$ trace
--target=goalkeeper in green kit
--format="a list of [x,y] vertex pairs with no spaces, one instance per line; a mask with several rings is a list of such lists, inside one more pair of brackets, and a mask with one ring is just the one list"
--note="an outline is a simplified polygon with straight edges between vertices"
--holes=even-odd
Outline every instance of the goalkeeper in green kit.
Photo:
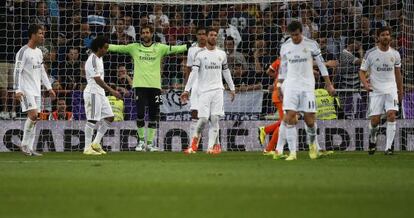
[[[114,45],[110,44],[108,51],[110,52],[128,54],[133,58],[134,64],[133,89],[134,90],[137,109],[137,125],[138,129],[139,143],[135,149],[137,151],[158,151],[159,149],[153,143],[153,141],[158,125],[160,113],[160,104],[162,104],[161,93],[161,71],[160,71],[162,59],[168,55],[186,52],[188,45],[172,46],[153,42],[153,30],[151,26],[147,26],[142,28],[141,29],[141,42],[124,45]],[[144,119],[146,106],[148,108],[149,118],[146,141],[144,140],[145,130],[145,123]]]

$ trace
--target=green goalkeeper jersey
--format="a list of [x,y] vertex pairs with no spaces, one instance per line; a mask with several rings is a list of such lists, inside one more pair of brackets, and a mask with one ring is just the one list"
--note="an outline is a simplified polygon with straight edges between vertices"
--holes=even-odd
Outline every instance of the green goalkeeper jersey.
[[172,46],[164,44],[158,43],[154,43],[150,46],[146,46],[140,43],[133,43],[126,45],[116,45],[110,44],[108,51],[113,52],[119,53],[128,54],[133,58],[134,62],[134,66],[133,87],[157,88],[161,90],[161,64],[163,57],[171,54],[175,54],[184,52],[188,49],[186,45]]

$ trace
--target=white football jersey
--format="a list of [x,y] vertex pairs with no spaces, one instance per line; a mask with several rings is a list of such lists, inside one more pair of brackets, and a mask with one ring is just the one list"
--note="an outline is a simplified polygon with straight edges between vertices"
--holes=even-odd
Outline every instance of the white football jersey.
[[[198,46],[198,44],[195,45],[189,48],[187,58],[187,67],[192,67],[196,56],[199,52],[206,49],[205,47],[202,48]],[[197,86],[193,86],[191,92],[193,93],[192,96],[194,98],[198,92]],[[197,84],[197,81],[195,81],[195,84]],[[193,103],[194,102],[190,103],[193,104]]]
[[199,52],[206,49],[204,46],[203,48],[198,46],[199,45],[195,45],[195,46],[190,47],[188,51],[187,59],[187,63],[186,66],[188,67],[192,67],[196,56]]
[[199,91],[199,93],[217,89],[225,89],[222,80],[223,77],[222,72],[224,70],[228,70],[226,53],[222,50],[217,49],[211,50],[205,49],[199,52],[198,53],[193,64],[193,69],[196,67],[198,75],[197,80],[194,84]]
[[369,78],[373,91],[374,92],[369,94],[382,94],[397,93],[397,88],[395,74],[395,67],[401,68],[401,58],[399,52],[390,47],[387,52],[381,51],[378,47],[374,47],[366,52],[360,68],[363,71],[367,71],[370,73]]
[[43,65],[43,54],[39,48],[32,49],[27,44],[20,49],[16,55],[16,60],[14,72],[14,90],[17,92],[21,92],[26,95],[41,96],[41,84],[43,83],[48,90],[51,89],[51,85]]
[[285,81],[283,83],[286,90],[299,90],[313,92],[315,88],[315,78],[313,72],[313,61],[314,57],[320,56],[321,52],[319,46],[316,41],[303,37],[302,41],[298,44],[293,44],[292,39],[288,39],[281,47],[280,55],[281,59],[281,63],[286,69]]
[[104,90],[101,86],[97,84],[94,78],[95,77],[99,76],[103,81],[104,79],[104,68],[103,61],[102,57],[97,57],[93,52],[88,58],[85,64],[86,77],[87,81],[87,85],[84,91],[85,92],[93,93],[102,95],[106,95]]

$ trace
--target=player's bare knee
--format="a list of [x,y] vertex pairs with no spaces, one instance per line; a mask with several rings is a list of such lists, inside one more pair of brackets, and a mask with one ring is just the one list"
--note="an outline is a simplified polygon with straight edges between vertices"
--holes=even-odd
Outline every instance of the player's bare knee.
[[291,125],[295,125],[296,123],[296,112],[292,111],[287,111],[286,115],[284,116],[284,120],[287,124]]
[[394,122],[396,119],[396,112],[394,111],[388,111],[387,114],[387,121],[390,122]]
[[304,115],[304,119],[305,123],[307,126],[312,128],[314,126],[316,119],[316,114],[314,113],[305,113]]
[[31,121],[36,122],[37,120],[37,115],[28,115],[28,117]]
[[193,120],[197,120],[198,118],[198,111],[196,110],[192,110],[191,113],[191,117]]
[[28,112],[28,118],[34,122],[36,122],[38,117],[38,113],[36,111],[32,110]]
[[284,122],[290,125],[295,125],[296,121],[295,123],[295,120],[291,119],[288,118],[290,117],[286,117],[284,120]]
[[307,126],[311,128],[313,128],[315,125],[315,119],[309,118],[305,119],[307,118],[304,119],[306,126]]
[[109,117],[104,119],[111,123],[114,121],[114,117]]
[[380,116],[371,116],[370,118],[371,122],[370,122],[372,127],[375,127],[379,125],[380,121]]

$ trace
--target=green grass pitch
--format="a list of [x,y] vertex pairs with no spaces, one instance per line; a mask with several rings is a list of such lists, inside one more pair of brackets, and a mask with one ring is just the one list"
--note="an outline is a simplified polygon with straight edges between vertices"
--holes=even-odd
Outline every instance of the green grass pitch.
[[368,156],[366,152],[338,152],[327,158],[311,161],[305,153],[299,153],[298,160],[293,162],[276,161],[255,152],[227,152],[217,156],[211,156],[201,153],[189,156],[179,153],[135,153],[129,152],[111,153],[105,156],[97,157],[84,156],[79,153],[47,153],[42,157],[27,157],[16,153],[0,153],[0,218],[31,217],[47,218],[86,217],[167,217],[171,218],[202,217],[282,217],[342,217],[346,218],[361,217],[414,217],[414,211],[411,207],[414,202],[414,153],[400,152],[393,156],[384,156],[382,152],[378,152],[373,156]]

